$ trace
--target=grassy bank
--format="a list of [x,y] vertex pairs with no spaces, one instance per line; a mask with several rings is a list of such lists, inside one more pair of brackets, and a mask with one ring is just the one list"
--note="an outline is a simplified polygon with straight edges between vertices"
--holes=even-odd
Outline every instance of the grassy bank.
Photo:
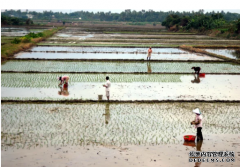
[[178,47],[184,50],[192,52],[205,54],[209,56],[219,58],[224,60],[229,61],[240,64],[240,61],[238,60],[232,59],[225,56],[220,55],[213,53],[208,52],[199,48],[195,48],[191,46],[181,45],[183,46]]
[[17,44],[12,43],[11,44],[12,40],[6,40],[4,37],[1,42],[2,43],[1,48],[1,60],[4,61],[11,57],[13,57],[13,55],[21,51],[23,51],[30,48],[31,47],[35,45],[39,42],[44,40],[56,33],[58,31],[64,28],[62,27],[57,27],[59,28],[50,29],[42,32],[42,37],[35,38],[31,39],[32,40],[26,43],[27,42],[21,42]]

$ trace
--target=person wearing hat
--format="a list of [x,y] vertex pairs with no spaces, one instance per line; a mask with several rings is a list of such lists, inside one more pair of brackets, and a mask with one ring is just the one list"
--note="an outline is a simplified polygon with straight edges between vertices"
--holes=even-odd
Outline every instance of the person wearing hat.
[[194,109],[193,111],[196,115],[196,116],[195,120],[191,122],[191,125],[195,125],[195,127],[197,130],[197,141],[202,140],[203,140],[202,130],[201,132],[202,128],[203,117],[202,114],[198,108]]
[[69,77],[70,76],[63,76],[61,77],[62,76],[58,77],[59,82],[60,81],[59,85],[65,84],[68,85]]

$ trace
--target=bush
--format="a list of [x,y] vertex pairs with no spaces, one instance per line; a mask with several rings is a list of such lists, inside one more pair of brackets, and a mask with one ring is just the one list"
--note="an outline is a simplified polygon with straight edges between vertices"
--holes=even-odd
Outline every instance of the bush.
[[10,43],[14,44],[18,44],[22,41],[20,39],[16,38]]
[[21,40],[23,43],[27,43],[31,42],[31,37],[25,36],[21,38]]
[[43,37],[43,33],[39,32],[41,33],[38,33],[39,38],[40,37]]
[[37,35],[39,34],[36,34],[31,32],[27,35],[25,35],[25,37],[36,38],[40,37]]

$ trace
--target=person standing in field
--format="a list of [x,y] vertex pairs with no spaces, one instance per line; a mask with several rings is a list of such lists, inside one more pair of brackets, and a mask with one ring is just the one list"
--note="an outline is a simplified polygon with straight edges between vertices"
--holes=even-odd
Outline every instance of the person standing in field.
[[70,76],[63,76],[61,77],[62,76],[58,77],[59,82],[60,81],[59,85],[65,84],[68,85],[69,77]]
[[202,128],[203,117],[202,114],[198,108],[194,109],[193,111],[196,115],[196,116],[195,120],[191,122],[191,125],[195,125],[195,127],[197,130],[197,141],[203,140],[202,130],[201,132]]
[[151,47],[149,47],[148,52],[147,61],[149,59],[150,60],[151,59],[151,55],[152,51]]
[[106,80],[106,84],[102,86],[106,88],[106,96],[109,102],[110,93],[111,81],[110,83],[109,78],[107,75]]

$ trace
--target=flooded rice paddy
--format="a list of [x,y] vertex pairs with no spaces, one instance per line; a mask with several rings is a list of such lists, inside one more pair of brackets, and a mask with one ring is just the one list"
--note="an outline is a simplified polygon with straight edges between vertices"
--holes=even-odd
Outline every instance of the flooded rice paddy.
[[[199,143],[192,143],[190,148],[183,140],[183,135],[196,135],[196,129],[189,123],[196,117],[191,111],[198,107],[203,114],[203,151],[235,151],[235,162],[221,164],[225,166],[239,166],[240,160],[238,155],[240,135],[239,103],[240,99],[239,87],[240,79],[239,74],[240,70],[239,65],[230,63],[204,55],[194,54],[175,48],[153,48],[152,60],[160,60],[156,62],[135,61],[146,59],[147,46],[165,46],[171,44],[197,45],[215,45],[220,44],[227,45],[239,43],[235,40],[222,40],[202,35],[177,35],[113,34],[105,34],[101,32],[92,33],[86,32],[86,28],[68,27],[41,44],[66,45],[80,45],[85,44],[91,47],[34,47],[27,52],[16,54],[16,59],[2,64],[1,71],[1,132],[2,166],[20,167],[31,166],[104,166],[180,166],[200,166],[198,164],[188,162],[189,151],[196,151]],[[110,90],[110,101],[106,103],[105,88],[105,76],[109,76],[112,84]],[[70,78],[68,87],[58,87],[59,82],[56,78],[67,74]],[[39,30],[9,30],[5,33],[11,36],[20,36],[28,31],[37,31]],[[199,66],[206,75],[200,78],[196,75],[185,73],[193,73],[192,66]],[[145,46],[145,48],[92,47],[97,45],[106,46],[110,45]],[[28,59],[61,59],[57,61],[51,60],[19,60],[19,58]],[[196,101],[197,99],[204,102],[172,102],[174,101]],[[103,100],[97,103],[98,95],[103,95]],[[216,166],[219,164],[205,163],[204,166]],[[46,102],[43,104],[30,102],[39,100]],[[10,103],[5,100],[16,100],[17,103]],[[179,60],[186,60],[190,62],[176,62]],[[102,59],[108,59],[108,62],[100,61]],[[95,103],[89,103],[88,99],[94,101]],[[173,62],[163,62],[169,59]],[[78,61],[82,59],[87,59],[87,61]],[[124,59],[134,61],[120,61]],[[213,101],[222,101],[217,104]],[[125,39],[127,42],[119,43]],[[212,62],[199,62],[203,60]],[[80,74],[72,74],[77,71]],[[133,74],[141,72],[145,74]],[[76,59],[66,61],[66,59]],[[165,104],[165,100],[170,102]],[[207,74],[214,73],[219,75]]]
[[31,32],[37,33],[45,30],[47,29],[37,28],[39,27],[35,28],[30,28],[32,29],[20,27],[18,28],[19,27],[14,28],[8,27],[1,27],[1,36],[24,36]]
[[228,57],[232,59],[240,59],[240,54],[239,52],[235,52],[237,51],[233,49],[204,49],[208,52],[209,52],[224,56]]
[[8,104],[2,104],[1,113],[2,113],[1,126],[2,149],[7,149],[10,147],[16,149],[33,149],[38,147],[63,146],[109,145],[113,146],[140,145],[178,144],[182,143],[182,136],[185,134],[196,134],[196,129],[188,123],[194,119],[194,115],[191,110],[200,106],[204,117],[204,128],[203,132],[206,134],[240,134],[240,127],[238,113],[240,106],[236,103],[183,103],[139,104],[112,104],[108,103],[104,104],[89,103],[83,104],[73,104],[69,105],[65,104],[17,104],[12,103]]
[[[144,100],[148,101],[155,100],[159,101],[166,100],[206,100],[210,101],[217,100],[234,100],[240,100],[239,87],[240,77],[237,75],[206,75],[205,78],[200,78],[196,75],[164,74],[154,74],[150,75],[146,74],[141,75],[131,74],[108,74],[112,83],[111,90],[111,100],[126,101]],[[60,74],[26,74],[20,73],[18,74],[2,73],[2,88],[1,93],[2,99],[23,100],[72,100],[76,99],[87,100],[98,100],[98,95],[104,95],[103,99],[105,100],[105,88],[101,85],[105,84],[105,74],[64,74],[70,76],[69,86],[64,88],[58,87],[58,82],[56,79]]]
[[[131,54],[125,53],[127,54],[117,53],[68,53],[54,53],[34,52],[22,52],[15,55],[16,60],[17,59],[107,59],[112,60],[116,59],[135,60],[142,60],[147,59],[147,54]],[[221,59],[216,58],[207,56],[207,55],[195,53],[183,54],[156,54],[152,53],[151,60],[202,60],[202,61],[206,60],[217,61],[221,61]]]
[[[54,51],[57,52],[61,51],[68,52],[94,52],[104,52],[108,53],[117,52],[125,52],[123,53],[130,52],[142,52],[147,53],[148,48],[128,48],[110,47],[61,47],[47,46],[49,47],[43,46],[36,46],[38,47],[34,47],[29,51],[36,52],[49,52],[47,51],[54,52]],[[152,48],[153,53],[181,53],[181,54],[185,53],[187,54],[188,52],[182,50],[177,48]]]
[[7,62],[0,67],[2,72],[6,71],[19,72],[71,72],[75,73],[80,72],[96,72],[101,73],[105,72],[110,73],[115,73],[119,72],[126,73],[150,73],[148,74],[155,73],[193,73],[192,67],[197,67],[197,66],[201,67],[201,73],[231,73],[233,74],[240,73],[240,65],[228,63],[219,63],[187,62],[121,62],[123,61],[115,62],[88,62],[64,61],[66,62],[60,61],[50,61],[37,60],[39,61],[31,60],[13,60]]

